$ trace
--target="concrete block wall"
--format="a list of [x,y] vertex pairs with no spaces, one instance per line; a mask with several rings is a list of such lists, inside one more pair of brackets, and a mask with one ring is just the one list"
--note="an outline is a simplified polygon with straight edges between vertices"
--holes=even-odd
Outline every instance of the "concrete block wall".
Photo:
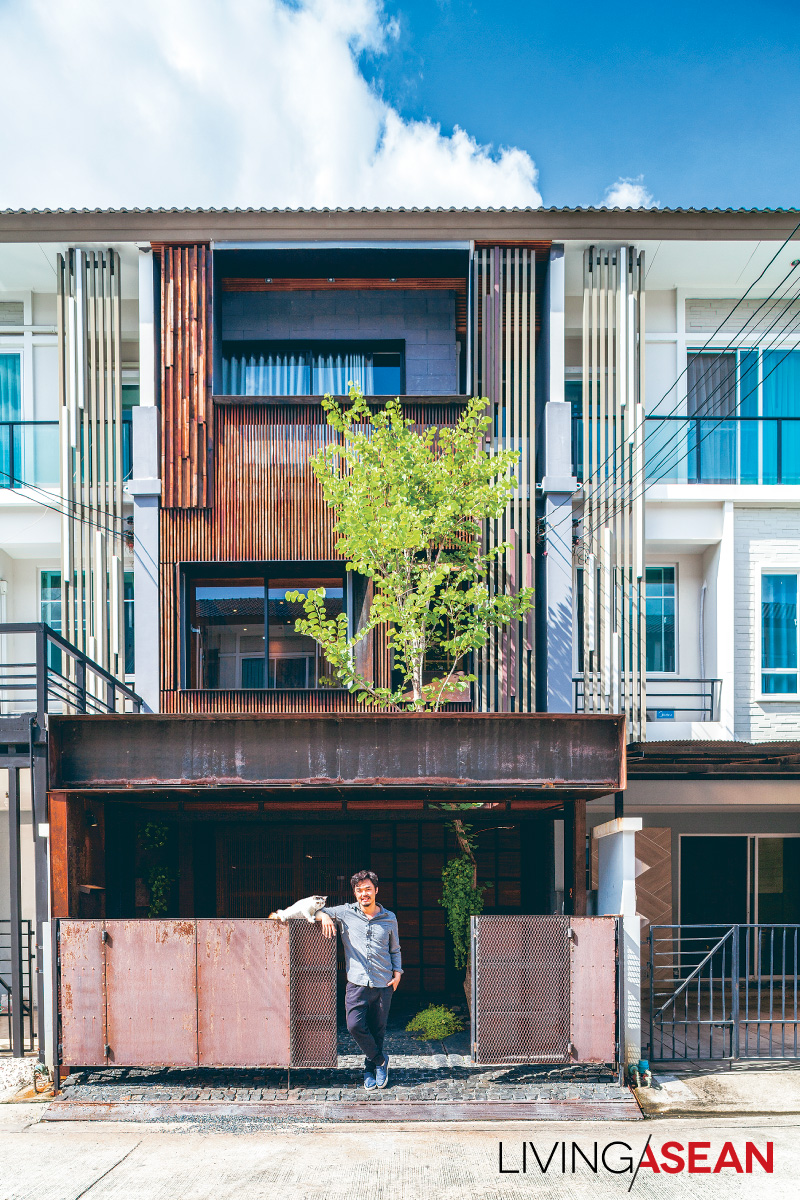
[[[739,301],[732,299],[686,299],[686,335],[689,345],[702,345],[716,331],[715,341],[726,344],[732,341],[746,328],[746,336],[741,340],[744,346],[757,346],[762,339],[765,344],[773,345],[778,328],[788,327],[794,331],[794,336],[789,338],[786,344],[800,342],[800,337],[797,333],[797,319],[800,315],[800,302],[794,301],[778,309],[760,299],[750,299]],[[774,323],[779,318],[779,327]]]
[[401,340],[405,342],[405,374],[407,395],[444,395],[458,393],[458,358],[455,329],[455,293],[450,291],[397,291],[371,290],[362,292],[352,291],[267,292],[261,293],[224,293],[222,300],[222,328],[224,340]]
[[800,571],[800,507],[752,508],[736,506],[734,514],[735,576],[734,612],[735,634],[735,696],[734,729],[736,738],[755,741],[800,739],[800,698],[758,700],[760,689],[760,576],[762,567]]

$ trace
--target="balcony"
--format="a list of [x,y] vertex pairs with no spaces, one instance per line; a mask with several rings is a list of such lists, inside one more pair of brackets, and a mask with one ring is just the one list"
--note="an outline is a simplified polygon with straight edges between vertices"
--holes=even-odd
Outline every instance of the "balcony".
[[0,421],[0,487],[15,489],[30,486],[58,488],[60,479],[59,421]]
[[[701,723],[711,725],[720,722],[720,712],[721,678],[702,678],[668,677],[657,675],[646,677],[646,718],[648,723],[663,724],[665,730],[674,730],[674,736],[680,740],[686,736],[686,725]],[[585,705],[584,682],[582,675],[573,678],[574,712],[579,713],[588,711]],[[625,705],[625,679],[620,679],[620,705],[623,712]]]
[[704,484],[778,485],[800,484],[800,417],[758,417],[740,416],[724,419],[678,416],[646,418],[646,475],[649,482]]
[[[60,454],[59,425],[57,421],[0,421],[0,488],[20,489],[25,487],[58,488],[60,484]],[[127,480],[132,477],[132,416],[130,408],[123,411],[122,430],[123,479]]]

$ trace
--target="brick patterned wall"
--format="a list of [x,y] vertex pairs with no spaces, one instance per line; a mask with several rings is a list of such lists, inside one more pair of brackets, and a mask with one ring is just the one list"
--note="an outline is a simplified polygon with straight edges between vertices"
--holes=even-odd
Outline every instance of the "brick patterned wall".
[[731,299],[686,299],[686,335],[689,345],[702,345],[719,327],[719,332],[714,339],[727,343],[740,336],[742,345],[757,345],[761,342],[772,344],[781,328],[788,327],[794,330],[790,341],[799,344],[798,319],[800,315],[800,301],[781,303],[778,307],[770,302],[765,304],[763,299],[749,299],[741,302],[733,313],[738,301]]
[[381,339],[406,341],[406,394],[411,395],[445,395],[458,393],[458,365],[455,326],[455,293],[448,291],[374,291],[340,291],[224,293],[222,299],[222,326],[224,340],[250,340],[264,338],[275,340]]
[[737,739],[757,741],[800,739],[800,697],[795,701],[766,701],[757,699],[760,691],[760,566],[766,566],[796,570],[800,569],[800,507],[750,508],[736,506],[734,515],[735,573],[734,619],[735,623],[735,735]]

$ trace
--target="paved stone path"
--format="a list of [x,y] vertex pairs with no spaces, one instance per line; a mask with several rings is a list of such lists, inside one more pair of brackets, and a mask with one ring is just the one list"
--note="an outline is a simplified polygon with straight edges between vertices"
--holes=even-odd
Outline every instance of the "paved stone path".
[[63,1100],[103,1103],[197,1102],[229,1104],[286,1101],[291,1103],[350,1102],[432,1102],[493,1101],[522,1102],[561,1100],[604,1102],[621,1097],[616,1074],[607,1068],[561,1065],[474,1066],[469,1060],[469,1035],[466,1031],[442,1043],[418,1042],[402,1028],[408,1014],[399,1014],[389,1025],[386,1047],[390,1057],[390,1082],[385,1090],[367,1093],[363,1087],[363,1057],[352,1053],[353,1043],[344,1026],[339,1031],[339,1065],[333,1069],[243,1069],[221,1068],[150,1070],[139,1068],[112,1068],[87,1070],[73,1074],[64,1081]]

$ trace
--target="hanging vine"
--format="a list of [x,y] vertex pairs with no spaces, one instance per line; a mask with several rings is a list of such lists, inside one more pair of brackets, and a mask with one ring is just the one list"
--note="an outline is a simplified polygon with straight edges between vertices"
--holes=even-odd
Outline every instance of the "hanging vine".
[[[455,969],[464,970],[469,960],[470,917],[483,911],[486,886],[477,884],[477,863],[475,852],[478,834],[461,817],[455,817],[448,824],[457,841],[461,854],[448,860],[442,873],[443,893],[440,903],[446,909],[447,925],[453,941]],[[464,804],[460,805],[442,805],[447,809],[473,809],[475,805]]]
[[153,821],[143,826],[138,835],[139,844],[149,866],[147,877],[149,896],[148,917],[156,917],[164,915],[168,911],[170,894],[174,879],[165,861],[169,838],[169,827],[165,822]]

